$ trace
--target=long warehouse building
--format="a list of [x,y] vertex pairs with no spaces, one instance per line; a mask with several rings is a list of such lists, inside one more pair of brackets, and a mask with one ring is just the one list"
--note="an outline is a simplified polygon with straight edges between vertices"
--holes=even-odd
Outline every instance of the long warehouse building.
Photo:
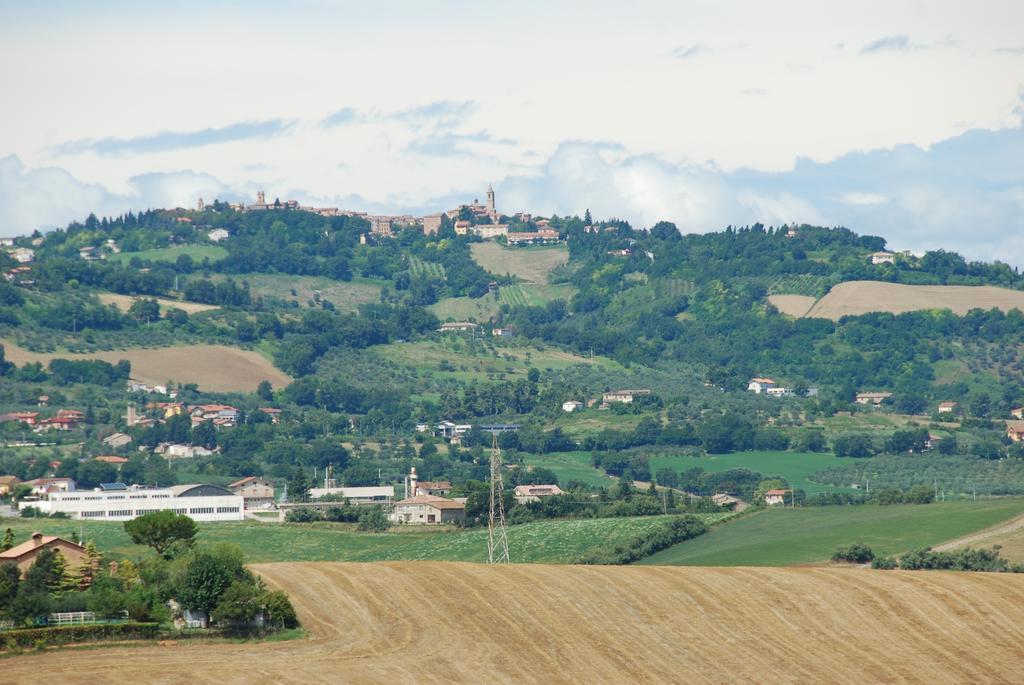
[[19,509],[35,507],[45,514],[62,513],[73,519],[90,520],[126,521],[147,513],[164,510],[186,515],[198,522],[240,521],[244,519],[243,497],[235,494],[220,486],[205,484],[178,485],[166,488],[151,488],[143,486],[112,483],[93,490],[79,490],[51,493],[42,499],[21,501]]

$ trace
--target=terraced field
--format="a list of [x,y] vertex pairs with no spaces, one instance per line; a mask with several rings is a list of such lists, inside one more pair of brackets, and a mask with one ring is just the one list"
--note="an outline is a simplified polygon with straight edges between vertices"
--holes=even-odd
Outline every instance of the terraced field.
[[1001,682],[1018,682],[1024,657],[1024,577],[1005,574],[922,572],[875,572],[857,569],[723,569],[547,566],[543,565],[490,566],[460,563],[390,562],[376,564],[282,563],[254,567],[270,586],[288,591],[311,638],[279,643],[180,644],[48,652],[5,659],[0,667],[6,683],[38,683],[41,671],[53,682],[234,684],[263,683],[585,683]]

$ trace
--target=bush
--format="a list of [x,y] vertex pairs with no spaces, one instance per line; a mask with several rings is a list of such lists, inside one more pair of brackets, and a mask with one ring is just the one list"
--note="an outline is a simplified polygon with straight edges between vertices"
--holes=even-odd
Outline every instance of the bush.
[[364,509],[359,515],[358,520],[358,530],[362,531],[383,532],[388,530],[391,524],[383,510],[380,506],[375,506]]
[[287,594],[283,591],[278,590],[267,592],[263,597],[263,602],[267,615],[268,624],[286,628],[294,628],[298,626],[298,621],[295,613]]
[[832,561],[837,562],[860,563],[866,563],[872,561],[875,557],[873,552],[870,547],[863,543],[859,542],[855,542],[847,547],[841,547],[836,550],[832,556]]
[[997,550],[967,548],[949,552],[943,552],[935,551],[930,548],[924,548],[906,553],[899,559],[899,568],[907,570],[947,570],[993,572],[1017,572],[1017,567],[1013,567],[1004,559],[1000,557]]
[[286,522],[301,523],[313,522],[322,520],[322,517],[320,513],[313,509],[291,509],[286,515]]
[[159,637],[159,625],[155,623],[121,623],[117,624],[102,624],[63,626],[15,630],[4,633],[4,641],[0,651],[6,651],[16,648],[33,647],[40,642],[48,646],[104,640],[122,640],[155,639]]
[[897,569],[897,560],[891,556],[883,556],[879,557],[875,557],[872,561],[872,569],[889,570]]

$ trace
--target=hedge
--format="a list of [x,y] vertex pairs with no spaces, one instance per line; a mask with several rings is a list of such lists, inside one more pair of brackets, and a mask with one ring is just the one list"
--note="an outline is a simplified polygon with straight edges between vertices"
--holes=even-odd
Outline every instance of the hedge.
[[159,635],[159,623],[119,623],[115,624],[90,624],[11,630],[0,633],[0,651],[23,647],[35,647],[39,642],[48,646],[104,640],[123,640],[156,639]]
[[615,565],[629,564],[680,542],[700,536],[708,530],[703,520],[693,515],[683,515],[674,518],[665,524],[636,537],[625,546],[617,546],[611,550],[598,550],[585,555],[576,562],[582,564]]

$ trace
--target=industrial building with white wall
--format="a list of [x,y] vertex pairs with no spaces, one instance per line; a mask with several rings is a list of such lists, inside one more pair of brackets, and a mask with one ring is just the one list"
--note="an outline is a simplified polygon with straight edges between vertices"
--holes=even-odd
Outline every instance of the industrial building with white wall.
[[88,520],[126,521],[151,512],[169,510],[186,515],[198,522],[242,521],[244,517],[244,499],[219,486],[206,484],[179,485],[167,488],[148,488],[143,486],[116,484],[107,484],[102,487],[92,490],[79,490],[51,493],[43,499],[22,501],[19,505],[20,510],[35,506],[44,514],[64,513],[71,519]]

